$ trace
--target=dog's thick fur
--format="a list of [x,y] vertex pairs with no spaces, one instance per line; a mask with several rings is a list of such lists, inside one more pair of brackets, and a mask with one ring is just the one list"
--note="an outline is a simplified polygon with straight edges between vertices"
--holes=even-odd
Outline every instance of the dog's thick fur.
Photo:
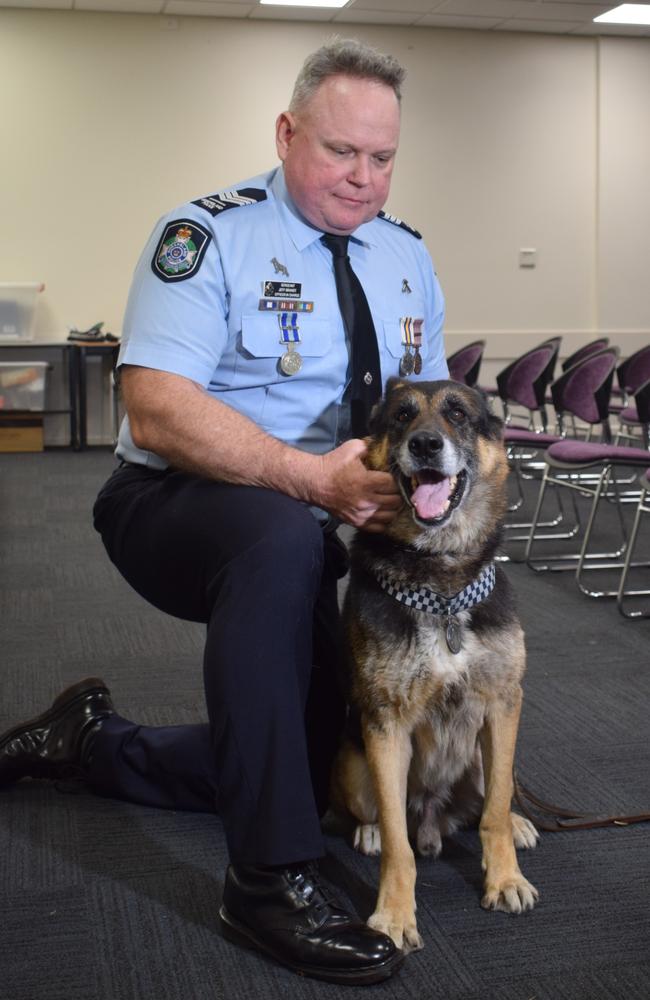
[[332,804],[356,820],[355,845],[364,854],[382,854],[378,901],[369,925],[390,935],[398,946],[408,951],[422,946],[415,919],[415,861],[408,834],[421,854],[438,856],[442,837],[479,818],[485,880],[483,907],[518,913],[534,906],[538,893],[519,871],[514,847],[534,846],[538,834],[529,821],[511,812],[513,759],[522,697],[520,682],[525,668],[524,641],[506,578],[498,567],[496,587],[485,601],[459,614],[463,647],[455,654],[448,648],[443,617],[407,607],[381,587],[377,573],[412,589],[426,588],[449,598],[465,588],[493,560],[506,507],[507,462],[501,439],[501,421],[491,414],[481,394],[455,382],[408,382],[390,379],[383,399],[373,413],[367,465],[393,474],[403,494],[405,505],[384,534],[357,532],[351,548],[351,578],[343,612],[350,654],[351,724],[335,766]]

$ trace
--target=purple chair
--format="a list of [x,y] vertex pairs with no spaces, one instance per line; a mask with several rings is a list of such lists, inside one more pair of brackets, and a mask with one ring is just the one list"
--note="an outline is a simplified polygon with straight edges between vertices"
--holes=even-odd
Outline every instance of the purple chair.
[[[616,469],[646,468],[650,460],[650,451],[644,448],[624,447],[612,443],[608,417],[609,400],[616,362],[616,349],[609,348],[592,356],[562,375],[552,387],[554,402],[560,410],[566,401],[562,397],[572,383],[574,396],[572,410],[577,417],[590,423],[601,422],[603,429],[602,442],[565,438],[551,444],[546,450],[544,471],[526,547],[525,557],[529,566],[536,571],[574,569],[577,585],[584,594],[593,597],[617,596],[617,591],[592,590],[583,583],[583,574],[589,569],[622,569],[623,564],[614,562],[627,550],[627,534],[622,508],[618,482],[613,474]],[[548,485],[559,489],[568,488],[575,501],[576,494],[593,498],[579,551],[555,553],[542,560],[533,556],[534,545],[539,539],[538,528]],[[621,546],[616,552],[594,553],[588,551],[599,507],[602,501],[614,503],[621,532]],[[590,370],[600,378],[600,385],[588,392],[581,376],[581,369]]]
[[613,388],[613,397],[617,397],[610,404],[610,412],[619,413],[629,405],[629,399],[646,381],[650,380],[650,345],[646,345],[622,361],[617,370],[618,388]]
[[604,349],[609,346],[609,337],[602,337],[592,341],[578,349],[562,361],[561,366],[562,370],[565,371],[572,367],[580,361],[587,357]]
[[510,423],[509,404],[519,405],[530,411],[528,426],[532,427],[534,423],[533,414],[539,411],[543,421],[546,419],[544,407],[544,396],[541,392],[542,385],[546,388],[552,379],[562,337],[555,337],[543,342],[509,363],[497,376],[497,386],[479,386],[480,390],[487,396],[500,397],[506,422]]
[[[608,403],[614,373],[618,358],[618,348],[612,347],[588,356],[560,375],[551,386],[551,398],[555,409],[558,426],[557,434],[506,425],[503,435],[518,492],[518,500],[510,507],[511,511],[522,506],[524,499],[522,480],[532,478],[545,466],[534,461],[538,454],[567,436],[566,420],[571,419],[573,429],[577,418],[587,424],[587,432],[590,437],[596,426],[601,425],[601,437],[611,441]],[[579,528],[579,513],[574,501],[575,522],[569,531],[540,536],[547,539],[573,537]],[[563,510],[559,495],[558,514],[551,520],[537,523],[536,528],[555,527],[563,520]],[[506,529],[531,529],[531,522],[506,525]],[[510,536],[510,540],[528,540],[526,536]]]
[[459,349],[447,358],[450,379],[472,387],[477,383],[486,342],[485,340],[477,340]]
[[497,376],[497,385],[496,392],[501,400],[506,424],[511,423],[510,406],[517,405],[529,411],[528,427],[534,428],[535,414],[539,415],[542,428],[546,432],[548,424],[545,403],[546,392],[553,378],[561,341],[561,337],[555,337],[526,352],[503,369]]
[[620,427],[616,437],[617,444],[622,437],[634,441],[637,437],[639,430],[645,448],[650,448],[650,378],[634,391],[634,400],[620,411],[618,415]]
[[[650,590],[631,590],[627,589],[630,570],[635,565],[632,561],[638,535],[642,514],[650,514],[650,466],[639,477],[640,494],[635,516],[628,543],[625,560],[622,571],[617,596],[617,608],[625,618],[650,618],[650,608],[643,610],[638,607],[636,602],[632,602],[634,606],[630,608],[630,598],[637,598],[643,596],[650,596]],[[642,566],[648,566],[644,562]]]

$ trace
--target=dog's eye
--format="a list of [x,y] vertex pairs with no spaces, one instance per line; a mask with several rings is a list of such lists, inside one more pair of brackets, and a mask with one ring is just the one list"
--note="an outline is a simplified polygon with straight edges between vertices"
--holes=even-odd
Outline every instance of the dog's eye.
[[466,420],[467,416],[465,412],[461,407],[457,406],[452,406],[449,411],[449,417],[453,422],[458,424],[462,423]]
[[397,423],[404,424],[409,422],[413,417],[413,412],[411,408],[407,407],[402,407],[396,411],[394,418]]

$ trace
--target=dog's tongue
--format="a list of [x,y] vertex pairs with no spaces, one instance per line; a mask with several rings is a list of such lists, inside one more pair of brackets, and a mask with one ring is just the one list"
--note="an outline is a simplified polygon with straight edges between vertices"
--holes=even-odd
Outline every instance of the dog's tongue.
[[420,484],[411,495],[411,501],[419,517],[424,520],[432,519],[441,515],[449,496],[450,480],[444,477],[440,482]]

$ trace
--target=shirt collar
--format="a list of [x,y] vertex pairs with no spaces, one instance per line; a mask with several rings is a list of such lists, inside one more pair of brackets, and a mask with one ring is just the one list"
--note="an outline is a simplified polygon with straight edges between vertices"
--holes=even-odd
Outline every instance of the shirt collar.
[[[321,238],[323,231],[307,222],[298,211],[288,192],[282,166],[276,170],[271,182],[270,186],[278,205],[287,232],[297,250],[301,251]],[[372,220],[358,227],[351,236],[351,240],[369,247],[377,246],[376,240],[372,235]]]

